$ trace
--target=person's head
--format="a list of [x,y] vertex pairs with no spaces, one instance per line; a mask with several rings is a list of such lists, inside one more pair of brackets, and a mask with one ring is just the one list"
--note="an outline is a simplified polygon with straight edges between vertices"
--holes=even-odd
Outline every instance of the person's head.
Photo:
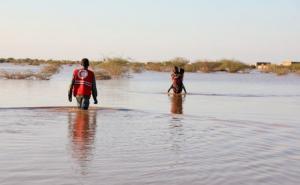
[[177,66],[174,66],[173,71],[173,73],[177,73],[175,74],[179,73],[179,70]]
[[180,68],[180,72],[179,73],[183,75],[185,71],[184,70],[183,68]]
[[88,68],[89,64],[89,60],[87,58],[83,58],[81,61],[81,65],[85,68]]

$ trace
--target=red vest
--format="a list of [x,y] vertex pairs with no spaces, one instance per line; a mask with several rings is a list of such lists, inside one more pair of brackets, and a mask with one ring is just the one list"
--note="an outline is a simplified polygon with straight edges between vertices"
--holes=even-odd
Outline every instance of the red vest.
[[94,79],[94,73],[91,71],[87,69],[83,69],[84,68],[80,69],[75,69],[73,73],[75,82],[74,81],[74,85],[73,92],[74,96],[80,95],[84,95],[89,96],[91,95],[93,79]]

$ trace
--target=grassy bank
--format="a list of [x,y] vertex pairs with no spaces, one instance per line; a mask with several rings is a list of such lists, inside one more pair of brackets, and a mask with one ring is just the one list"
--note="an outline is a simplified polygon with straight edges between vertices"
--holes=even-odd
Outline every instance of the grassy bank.
[[144,63],[136,62],[132,62],[128,60],[121,58],[107,58],[102,61],[97,61],[91,62],[91,66],[95,73],[97,79],[108,79],[124,77],[129,76],[130,73],[140,73],[144,71],[145,69],[145,65]]
[[239,61],[234,60],[222,59],[224,60],[212,61],[203,61],[201,60],[194,63],[188,64],[185,67],[186,71],[193,72],[201,72],[208,73],[222,71],[232,73],[243,72],[251,70],[252,68],[251,66],[243,63]]
[[31,65],[36,66],[48,64],[49,65],[55,64],[60,65],[65,65],[70,64],[70,65],[79,63],[77,61],[67,60],[52,60],[34,59],[27,58],[23,59],[7,58],[0,58],[0,63],[6,63],[18,65]]
[[293,64],[290,66],[286,66],[271,64],[273,65],[270,65],[264,69],[260,71],[267,73],[274,73],[278,75],[286,75],[290,73],[300,74],[300,65],[298,64]]
[[294,64],[290,66],[290,71],[294,73],[300,74],[300,64]]
[[145,66],[146,70],[168,72],[172,71],[173,67],[176,66],[183,68],[188,72],[202,72],[206,73],[222,71],[232,73],[243,72],[252,69],[252,67],[239,61],[225,59],[216,61],[200,60],[197,61],[192,63],[191,64],[189,60],[182,58],[176,58],[171,60],[163,62],[147,62]]
[[[192,63],[188,60],[184,58],[178,57],[167,61],[149,62],[144,63],[140,62],[136,62],[130,61],[126,59],[120,58],[107,58],[102,61],[92,61],[91,64],[92,68],[103,73],[105,73],[113,78],[117,77],[126,76],[130,72],[134,72],[138,73],[147,70],[151,71],[168,72],[172,71],[173,67],[176,66],[183,68],[188,72],[211,72],[224,71],[232,73],[244,71],[252,68],[248,65],[243,63],[235,60],[231,60],[225,59],[216,61],[200,60],[196,61]],[[0,59],[0,63],[7,63],[19,65],[40,65],[44,64],[55,65],[64,65],[68,64],[72,65],[81,63],[79,61],[61,60],[51,60],[29,59],[17,59],[9,58],[7,59]]]
[[[170,60],[154,62],[140,62],[132,61],[122,58],[106,58],[101,61],[91,61],[90,64],[96,75],[96,79],[100,80],[104,80],[129,76],[130,73],[140,73],[146,70],[148,71],[171,72],[174,66],[184,68],[186,72],[196,72],[211,73],[215,72],[242,73],[247,72],[253,69],[253,66],[248,65],[237,60],[224,59],[215,61],[209,60],[199,60],[192,62],[182,57],[178,57]],[[46,65],[40,72],[34,73],[30,71],[18,72],[13,72],[11,73],[3,71],[0,72],[0,77],[8,79],[37,79],[46,80],[50,79],[53,74],[57,73],[62,65],[77,65],[81,63],[79,61],[63,60],[57,60],[25,59],[18,59],[10,58],[4,59],[0,59],[0,63],[7,63],[19,65]],[[284,75],[290,73],[295,73],[300,74],[300,65],[285,66],[277,65],[271,65],[261,72],[274,73],[280,75]]]
[[145,65],[145,69],[151,71],[165,72],[169,72],[172,71],[173,67],[176,66],[183,68],[185,68],[185,67],[190,61],[184,58],[178,57],[167,61],[159,62],[147,62]]
[[103,61],[95,61],[90,63],[91,66],[95,73],[97,81],[98,80],[104,80],[108,79],[124,77],[129,71],[129,61],[126,60],[121,58],[107,58]]
[[125,76],[129,71],[129,61],[126,60],[121,58],[106,58],[105,60],[101,62],[97,62],[91,63],[95,71],[100,70],[104,71],[113,78],[116,78]]

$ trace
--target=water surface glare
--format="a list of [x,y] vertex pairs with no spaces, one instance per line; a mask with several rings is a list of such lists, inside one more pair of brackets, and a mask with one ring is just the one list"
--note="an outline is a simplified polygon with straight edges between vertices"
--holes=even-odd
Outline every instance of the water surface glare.
[[50,81],[20,81],[0,80],[2,87],[0,94],[0,185],[7,185],[52,185],[81,184],[88,185],[138,185],[143,184],[164,185],[212,185],[216,184],[229,185],[252,184],[273,185],[300,185],[300,122],[298,110],[300,110],[300,77],[294,76],[277,77],[269,74],[186,74],[185,84],[190,94],[183,96],[168,96],[165,92],[169,85],[169,73],[149,73],[137,74],[127,80],[97,81],[100,94],[100,105],[93,105],[89,111],[81,111],[74,108],[75,102],[68,103],[66,93],[71,70],[67,67]]

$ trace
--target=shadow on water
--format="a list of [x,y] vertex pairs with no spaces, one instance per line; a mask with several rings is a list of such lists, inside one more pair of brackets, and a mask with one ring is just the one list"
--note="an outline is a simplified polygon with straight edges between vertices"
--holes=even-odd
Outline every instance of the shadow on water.
[[171,95],[169,96],[171,101],[171,113],[176,114],[183,114],[183,102],[185,98],[185,96],[180,94],[180,95],[173,94],[175,95]]
[[97,120],[97,111],[93,110],[86,111],[80,110],[76,110],[78,111],[69,112],[68,116],[69,128],[69,135],[72,156],[78,164],[81,170],[81,174],[87,174],[88,163],[90,162],[92,157],[96,132]]

